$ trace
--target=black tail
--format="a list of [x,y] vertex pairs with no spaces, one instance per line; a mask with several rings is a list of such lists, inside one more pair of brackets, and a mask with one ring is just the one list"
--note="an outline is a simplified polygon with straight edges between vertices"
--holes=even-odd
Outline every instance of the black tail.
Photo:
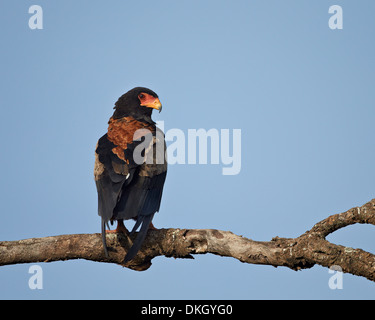
[[102,217],[101,234],[102,232],[102,241],[104,249],[105,254],[108,259],[109,257],[109,256],[106,243],[106,223]]
[[129,251],[125,257],[124,262],[125,263],[133,259],[136,255],[140,249],[145,239],[150,224],[153,218],[154,214],[150,214],[152,215],[143,216],[145,215],[138,216],[138,218],[131,232],[132,235],[142,223],[141,228],[132,246]]

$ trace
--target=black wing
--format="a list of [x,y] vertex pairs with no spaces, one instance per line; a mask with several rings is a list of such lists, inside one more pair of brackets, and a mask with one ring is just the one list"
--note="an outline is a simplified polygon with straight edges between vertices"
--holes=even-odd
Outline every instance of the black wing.
[[117,203],[123,186],[129,184],[133,177],[137,166],[130,166],[111,151],[116,147],[112,142],[108,140],[106,133],[104,136],[99,139],[96,150],[95,168],[94,172],[98,195],[98,213],[106,223],[113,218],[113,210]]
[[155,213],[159,211],[165,179],[167,172],[166,147],[163,132],[157,128],[151,142],[145,145],[146,150],[143,164],[139,168],[133,180],[124,190],[126,190],[120,200],[115,210],[120,219],[130,211],[132,215],[136,214],[136,222],[131,233],[134,233],[140,226],[140,230],[135,241],[126,256],[124,262],[125,263],[133,259],[139,250],[147,234],[148,229]]
[[[109,220],[136,219],[136,223],[132,232],[134,232],[140,225],[141,228],[136,240],[126,257],[124,263],[132,259],[141,247],[154,214],[159,210],[167,170],[167,166],[165,154],[165,143],[163,134],[158,128],[155,133],[149,138],[145,137],[142,141],[135,142],[128,146],[125,155],[127,162],[120,159],[111,150],[116,147],[105,135],[99,140],[96,152],[95,177],[98,193],[98,212],[102,219],[102,232],[103,242],[106,254],[108,255],[105,242],[105,227]],[[143,152],[143,164],[138,164],[134,161],[133,156],[138,146]]]
[[130,183],[134,176],[137,166],[128,164],[111,151],[117,146],[108,140],[107,133],[99,139],[95,153],[95,166],[94,173],[98,196],[98,213],[102,220],[102,237],[104,249],[107,257],[108,255],[106,244],[105,231],[109,221],[113,219],[113,211],[117,204],[122,192],[122,188]]

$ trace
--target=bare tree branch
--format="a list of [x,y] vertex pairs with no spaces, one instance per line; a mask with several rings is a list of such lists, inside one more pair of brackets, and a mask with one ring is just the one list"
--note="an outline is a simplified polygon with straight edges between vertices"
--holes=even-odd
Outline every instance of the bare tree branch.
[[133,260],[124,265],[123,260],[135,237],[127,234],[107,234],[107,241],[110,257],[106,259],[103,249],[100,234],[84,234],[64,235],[15,241],[6,241],[0,242],[0,265],[6,265],[22,263],[48,262],[77,259],[81,259],[118,264],[131,269],[141,271],[148,269],[151,265],[151,260],[158,256],[162,256],[178,258],[193,258],[192,254],[203,254],[210,253],[221,256],[232,257],[244,263],[278,266],[283,266],[296,270],[310,268],[316,264],[326,267],[337,265],[345,272],[364,277],[375,282],[375,255],[360,249],[355,249],[334,244],[325,239],[328,235],[341,228],[357,223],[375,225],[375,198],[361,207],[355,207],[343,213],[333,215],[319,222],[308,231],[296,238],[282,238],[276,237],[269,241],[255,241],[236,235],[231,232],[209,229],[168,229],[150,230],[141,250]]

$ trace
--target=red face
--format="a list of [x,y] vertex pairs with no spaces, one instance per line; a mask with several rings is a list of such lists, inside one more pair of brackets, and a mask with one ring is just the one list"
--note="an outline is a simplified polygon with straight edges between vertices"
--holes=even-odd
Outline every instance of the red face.
[[159,99],[149,94],[145,93],[140,93],[138,96],[139,101],[140,99],[140,105],[143,106],[155,109],[160,111],[162,107],[162,106]]

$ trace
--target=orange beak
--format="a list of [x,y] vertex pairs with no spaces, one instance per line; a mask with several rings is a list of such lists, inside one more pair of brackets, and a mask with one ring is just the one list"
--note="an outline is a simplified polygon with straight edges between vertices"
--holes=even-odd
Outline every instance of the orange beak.
[[141,106],[143,106],[151,108],[158,110],[159,110],[159,114],[160,113],[162,109],[162,105],[159,99],[157,98],[152,99],[154,100],[149,100],[142,103]]

